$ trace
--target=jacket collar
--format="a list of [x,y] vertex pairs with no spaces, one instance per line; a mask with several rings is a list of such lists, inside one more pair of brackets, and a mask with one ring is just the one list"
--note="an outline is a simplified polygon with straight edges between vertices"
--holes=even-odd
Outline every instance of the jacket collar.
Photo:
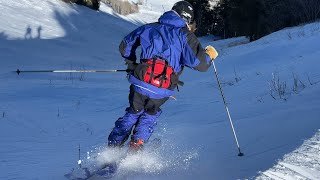
[[166,24],[171,25],[177,27],[185,27],[187,24],[186,23],[175,11],[171,10],[172,11],[168,11],[163,14],[159,19],[159,23],[162,24]]

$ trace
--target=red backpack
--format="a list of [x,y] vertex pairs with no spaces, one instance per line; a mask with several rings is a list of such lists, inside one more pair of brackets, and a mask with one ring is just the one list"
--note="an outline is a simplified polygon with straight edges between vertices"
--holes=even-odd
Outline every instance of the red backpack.
[[155,59],[151,59],[144,62],[149,66],[144,74],[144,82],[146,82],[160,88],[169,88],[171,84],[171,74],[173,73],[173,69],[172,68],[168,63],[168,62],[164,60]]

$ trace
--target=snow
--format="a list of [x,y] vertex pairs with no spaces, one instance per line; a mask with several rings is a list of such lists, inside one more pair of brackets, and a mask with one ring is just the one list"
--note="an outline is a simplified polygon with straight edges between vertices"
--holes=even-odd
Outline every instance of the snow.
[[307,140],[298,148],[291,153],[284,156],[284,158],[280,161],[273,167],[264,172],[257,178],[258,180],[273,179],[320,179],[320,167],[319,163],[320,155],[319,151],[320,151],[319,145],[320,137],[320,130],[315,136]]
[[[170,100],[162,107],[163,111],[157,129],[152,138],[161,138],[162,146],[155,151],[147,151],[142,154],[126,157],[120,164],[120,170],[114,179],[284,179],[319,179],[320,165],[320,123],[319,118],[320,90],[319,55],[320,23],[318,22],[276,32],[255,42],[249,43],[242,37],[228,40],[212,41],[212,37],[199,38],[204,46],[212,45],[218,49],[220,55],[216,61],[216,65],[234,124],[241,149],[246,156],[239,157],[237,148],[212,67],[207,73],[200,73],[187,69],[180,78],[186,83],[175,95],[176,101]],[[107,5],[102,5],[99,12],[90,10],[86,7],[69,4],[56,0],[14,0],[0,2],[0,82],[0,179],[64,179],[63,175],[78,166],[78,148],[81,144],[81,165],[108,161],[113,158],[120,159],[121,153],[110,152],[105,146],[107,137],[118,117],[122,116],[127,105],[128,88],[129,86],[124,73],[22,73],[18,76],[14,71],[18,68],[22,70],[71,69],[124,69],[125,65],[118,51],[118,46],[124,35],[135,29],[137,24],[156,21],[164,10],[168,10],[176,1],[149,1],[139,13],[125,17],[115,14]],[[287,84],[281,99],[273,90],[274,98],[270,95],[273,76],[279,78],[279,82]],[[94,159],[98,155],[103,158]]]
[[217,0],[210,0],[208,1],[209,7],[210,8],[208,9],[213,10],[216,5],[217,5],[219,1]]
[[139,12],[127,16],[126,18],[131,21],[138,25],[149,23],[156,22],[161,15],[163,13],[170,10],[175,3],[179,1],[180,0],[169,0],[165,1],[153,0],[145,0],[143,4],[141,5],[139,5]]

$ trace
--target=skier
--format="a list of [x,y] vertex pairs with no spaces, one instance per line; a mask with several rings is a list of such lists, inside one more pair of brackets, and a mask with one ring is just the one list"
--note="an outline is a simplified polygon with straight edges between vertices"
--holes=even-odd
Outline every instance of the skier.
[[[179,1],[174,5],[170,11],[166,12],[159,18],[158,22],[144,25],[136,29],[124,37],[119,47],[120,54],[126,59],[128,78],[130,85],[129,101],[130,107],[127,108],[125,115],[117,120],[113,129],[108,138],[108,145],[111,147],[122,147],[131,134],[132,129],[133,130],[130,143],[129,144],[130,150],[136,151],[140,150],[152,134],[157,123],[157,119],[162,112],[160,108],[173,94],[175,88],[177,88],[179,81],[179,76],[182,72],[184,66],[203,72],[207,71],[212,61],[219,55],[213,46],[207,46],[204,50],[191,29],[194,19],[194,11],[192,5],[185,1]],[[138,46],[141,46],[140,62],[137,64],[136,50]]]

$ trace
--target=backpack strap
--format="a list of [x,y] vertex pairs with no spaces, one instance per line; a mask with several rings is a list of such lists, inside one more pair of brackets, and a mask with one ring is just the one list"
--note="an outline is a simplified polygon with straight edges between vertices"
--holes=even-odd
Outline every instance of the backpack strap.
[[157,59],[153,58],[152,68],[150,77],[149,84],[151,83],[154,75],[155,63],[156,65],[156,60]]
[[166,77],[167,71],[168,63],[169,62],[165,61],[165,65],[163,70],[162,73],[155,77],[155,78],[159,78],[160,80],[160,87],[162,87],[163,81],[164,79],[165,81],[167,79],[167,75]]

